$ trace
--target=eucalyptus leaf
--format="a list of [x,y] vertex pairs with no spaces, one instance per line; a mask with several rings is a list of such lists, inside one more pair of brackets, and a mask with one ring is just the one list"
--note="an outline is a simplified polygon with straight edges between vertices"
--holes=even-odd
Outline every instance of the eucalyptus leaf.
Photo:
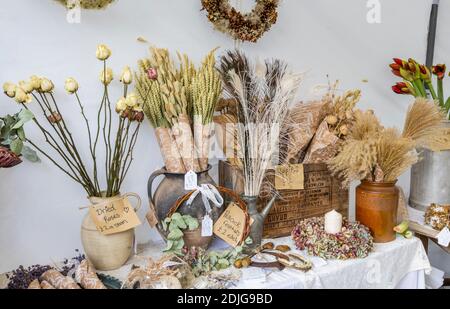
[[246,245],[250,245],[253,244],[253,241],[251,237],[249,237],[244,241]]
[[172,220],[179,220],[181,219],[182,221],[182,217],[180,213],[174,213],[171,217]]
[[172,220],[169,225],[168,228],[169,232],[170,232],[176,229],[179,229],[178,225],[176,221]]
[[176,241],[176,245],[174,246],[174,250],[181,250],[184,246],[185,244],[184,239],[181,238],[180,240]]
[[20,155],[22,151],[23,147],[23,142],[18,138],[11,142],[10,147],[11,151],[17,155]]
[[31,120],[35,117],[33,113],[29,110],[27,109],[23,109],[19,112],[18,116],[20,120],[24,121],[24,123],[25,123]]
[[222,265],[229,266],[230,264],[228,260],[223,258],[221,259],[219,259],[217,263],[220,265]]
[[26,139],[25,132],[22,126],[21,128],[17,129],[17,136],[21,139],[19,140],[25,141]]
[[22,150],[22,155],[29,161],[33,163],[38,163],[41,161],[39,157],[35,151],[29,147],[28,146],[24,146]]
[[182,217],[175,219],[173,219],[174,224],[175,222],[177,226],[181,229],[186,229],[187,227],[187,226]]
[[173,229],[169,234],[167,238],[170,240],[177,240],[183,237],[183,233],[180,229],[176,228],[177,229]]
[[167,243],[167,245],[166,248],[162,251],[166,252],[171,250],[173,246],[174,242],[172,240],[168,240]]
[[199,223],[197,219],[191,217],[187,219],[185,219],[186,224],[187,224],[190,231],[196,230],[199,226]]

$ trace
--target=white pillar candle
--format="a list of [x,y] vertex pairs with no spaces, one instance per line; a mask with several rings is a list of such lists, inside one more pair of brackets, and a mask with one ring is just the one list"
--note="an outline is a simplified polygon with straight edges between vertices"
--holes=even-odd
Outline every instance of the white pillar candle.
[[336,234],[341,232],[342,228],[342,222],[343,218],[341,214],[334,210],[331,211],[325,214],[325,232],[331,234]]

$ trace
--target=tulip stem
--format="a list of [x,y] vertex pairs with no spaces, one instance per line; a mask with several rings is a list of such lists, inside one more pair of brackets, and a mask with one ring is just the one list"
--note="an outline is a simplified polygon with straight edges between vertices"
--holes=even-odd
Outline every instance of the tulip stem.
[[439,100],[441,107],[445,107],[444,97],[443,86],[443,81],[442,79],[438,79],[437,83],[438,85],[438,94]]
[[433,99],[433,100],[437,100],[438,98],[438,97],[433,86],[431,82],[427,82],[428,89],[430,90],[431,95]]

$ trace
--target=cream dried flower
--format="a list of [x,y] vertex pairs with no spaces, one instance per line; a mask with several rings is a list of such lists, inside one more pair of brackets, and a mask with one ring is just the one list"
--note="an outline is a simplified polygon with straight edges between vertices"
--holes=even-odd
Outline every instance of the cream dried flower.
[[16,93],[16,88],[18,87],[14,84],[10,82],[7,82],[3,84],[3,90],[6,95],[11,98],[14,98]]
[[118,101],[116,105],[116,112],[119,113],[123,112],[124,111],[128,108],[126,100],[126,98],[122,97],[118,100]]
[[108,46],[104,44],[100,44],[97,48],[96,52],[96,56],[98,60],[104,61],[108,59],[111,55],[112,53]]
[[41,78],[35,75],[34,75],[30,77],[30,83],[32,86],[34,90],[39,91],[41,86]]
[[131,70],[129,66],[126,66],[123,70],[121,75],[120,80],[123,84],[128,85],[132,83],[133,79],[133,75]]
[[68,78],[65,82],[65,89],[69,94],[73,94],[78,91],[79,87],[78,82],[73,78]]
[[16,102],[21,104],[25,103],[29,103],[33,100],[32,99],[31,95],[26,93],[22,88],[18,87],[15,92],[15,96],[14,98]]
[[114,78],[113,76],[113,72],[111,68],[107,68],[105,73],[105,70],[102,70],[100,74],[100,80],[105,86],[109,85]]
[[24,81],[20,81],[18,84],[21,89],[26,93],[28,94],[32,92],[34,89],[33,84],[32,86],[31,82]]
[[41,92],[45,92],[44,93],[53,91],[54,87],[54,85],[52,81],[46,78],[41,78],[40,89]]

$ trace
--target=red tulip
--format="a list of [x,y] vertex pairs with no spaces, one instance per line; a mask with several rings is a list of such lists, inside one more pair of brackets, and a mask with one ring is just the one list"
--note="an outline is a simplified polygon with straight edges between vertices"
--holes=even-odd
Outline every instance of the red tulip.
[[397,58],[393,58],[394,62],[399,65],[402,66],[404,65],[404,61],[401,59]]
[[402,77],[400,73],[400,70],[392,70],[392,73],[397,76],[400,77]]
[[443,80],[445,76],[446,69],[446,65],[444,64],[439,64],[437,65],[432,67],[432,73],[437,76],[439,80]]
[[392,89],[395,93],[399,94],[403,94],[402,90],[398,87],[395,85],[393,87],[392,85]]
[[400,70],[401,67],[402,66],[396,63],[393,63],[389,65],[391,69],[396,70]]

